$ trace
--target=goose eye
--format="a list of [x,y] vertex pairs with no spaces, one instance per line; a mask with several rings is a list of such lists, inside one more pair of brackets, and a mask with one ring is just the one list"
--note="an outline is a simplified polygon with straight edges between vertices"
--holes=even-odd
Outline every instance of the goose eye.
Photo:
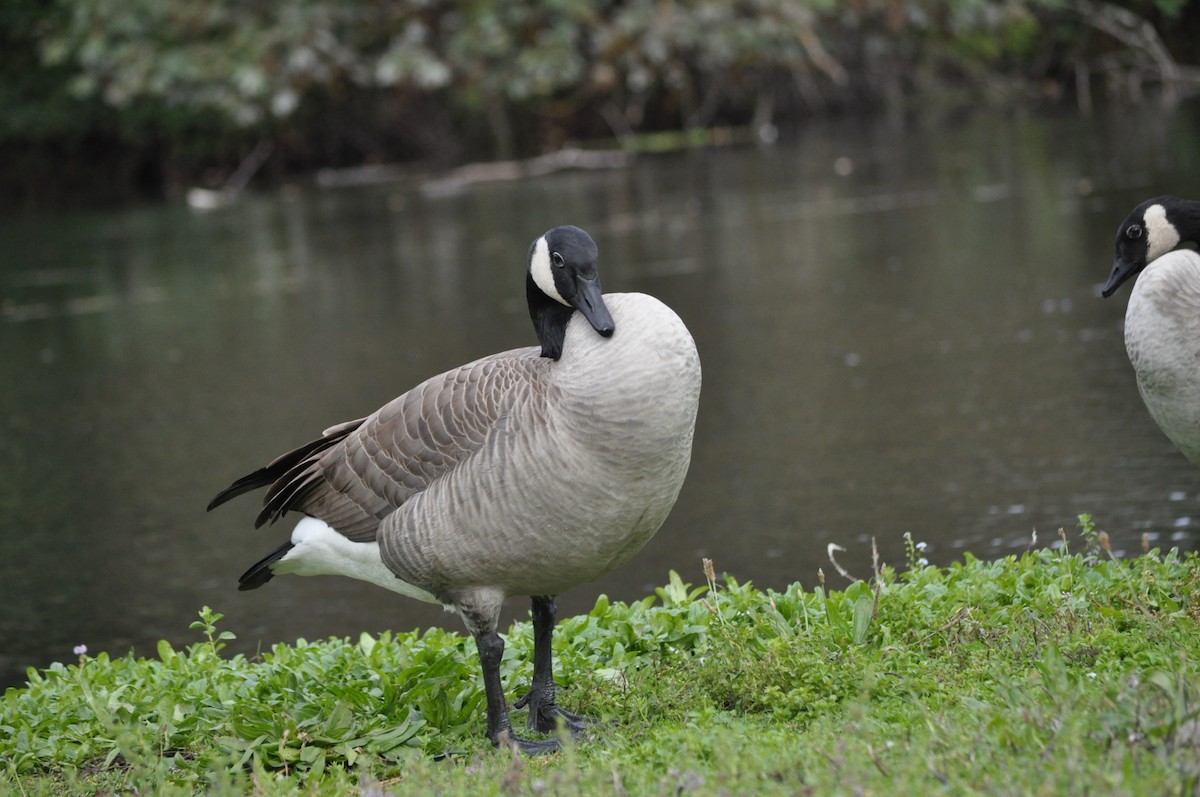
[[1128,227],[1126,231],[1126,237],[1130,239],[1136,239],[1140,237],[1142,233],[1142,228],[1138,225],[1135,224]]
[[552,257],[553,266],[554,265],[558,267],[564,267],[565,263],[564,259],[560,253],[554,252],[551,257]]

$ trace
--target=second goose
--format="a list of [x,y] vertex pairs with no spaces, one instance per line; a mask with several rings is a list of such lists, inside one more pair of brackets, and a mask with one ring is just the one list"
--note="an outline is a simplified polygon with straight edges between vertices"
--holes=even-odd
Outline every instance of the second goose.
[[1171,196],[1162,196],[1140,203],[1121,224],[1117,234],[1113,268],[1102,294],[1110,297],[1126,280],[1136,277],[1125,315],[1125,344],[1144,403],[1160,428],[1191,462],[1200,465],[1200,256],[1193,250],[1175,248],[1184,242],[1200,242],[1200,203]]
[[700,364],[694,341],[679,317],[659,300],[639,293],[601,295],[595,242],[581,228],[553,228],[532,242],[527,259],[526,296],[540,346],[507,351],[480,359],[424,381],[366,418],[332,426],[319,437],[235,482],[215,497],[208,509],[256,488],[268,487],[256,527],[294,511],[305,515],[284,543],[241,576],[240,589],[255,589],[279,574],[336,574],[361,579],[409,597],[443,604],[460,614],[476,643],[483,668],[489,740],[530,753],[556,749],[557,739],[523,739],[513,733],[499,673],[504,644],[497,631],[501,605],[508,596],[531,596],[535,641],[531,690],[516,703],[529,708],[528,727],[545,734],[562,723],[573,732],[586,728],[587,720],[557,706],[550,660],[556,594],[601,576],[628,560],[656,533],[677,499],[689,464],[701,382]]

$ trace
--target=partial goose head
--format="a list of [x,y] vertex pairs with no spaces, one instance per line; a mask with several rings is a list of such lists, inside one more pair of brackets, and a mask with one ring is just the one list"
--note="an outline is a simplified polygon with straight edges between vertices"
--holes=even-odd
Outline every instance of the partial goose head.
[[1200,243],[1200,203],[1171,196],[1160,196],[1141,203],[1129,214],[1118,229],[1115,246],[1115,259],[1110,277],[1102,291],[1103,297],[1109,297],[1126,281],[1139,273],[1151,263],[1185,242]]
[[574,311],[578,310],[600,336],[609,337],[615,332],[615,324],[603,299],[597,267],[598,249],[591,237],[580,228],[568,225],[552,228],[530,245],[527,284],[527,295],[530,313],[542,349],[541,356],[556,360],[561,357],[567,325]]

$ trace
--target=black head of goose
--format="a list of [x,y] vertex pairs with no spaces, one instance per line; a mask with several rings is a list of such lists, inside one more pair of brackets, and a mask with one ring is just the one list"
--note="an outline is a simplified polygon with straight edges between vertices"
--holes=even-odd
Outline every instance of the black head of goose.
[[1195,366],[1200,357],[1200,256],[1194,250],[1177,248],[1183,243],[1200,243],[1200,203],[1171,196],[1160,196],[1141,203],[1127,216],[1118,228],[1112,272],[1101,293],[1108,298],[1126,281],[1136,277],[1126,311],[1124,335],[1126,347],[1144,403],[1163,432],[1193,463],[1200,464],[1200,369]]
[[289,540],[242,574],[239,589],[254,589],[280,574],[335,574],[361,579],[410,597],[442,604],[460,614],[475,640],[483,667],[489,740],[531,753],[556,749],[557,739],[524,740],[513,733],[498,671],[504,646],[497,629],[501,604],[507,596],[531,596],[535,643],[531,689],[515,705],[529,708],[528,727],[544,734],[561,724],[577,733],[590,721],[557,706],[550,658],[556,594],[611,571],[641,549],[662,524],[678,496],[689,464],[701,379],[695,343],[678,316],[658,300],[640,293],[601,295],[596,245],[585,231],[568,225],[549,230],[530,245],[526,280],[529,309],[540,345],[493,354],[426,380],[365,418],[330,427],[320,437],[234,482],[211,501],[209,510],[252,489],[268,487],[256,526],[275,521],[291,510],[303,514]]

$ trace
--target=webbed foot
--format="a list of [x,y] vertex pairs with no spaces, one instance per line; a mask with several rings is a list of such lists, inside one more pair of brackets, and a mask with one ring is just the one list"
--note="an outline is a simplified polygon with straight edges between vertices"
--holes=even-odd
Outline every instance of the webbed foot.
[[523,755],[530,756],[556,752],[560,750],[562,746],[560,740],[556,738],[537,740],[526,739],[515,735],[509,729],[500,734],[498,738],[492,739],[493,745],[499,748],[506,747],[514,749]]
[[599,724],[599,720],[571,712],[560,707],[556,704],[552,693],[548,696],[536,686],[514,703],[514,708],[519,709],[529,707],[529,712],[527,725],[530,729],[540,733],[554,733],[559,727],[559,723],[574,736],[580,735]]

